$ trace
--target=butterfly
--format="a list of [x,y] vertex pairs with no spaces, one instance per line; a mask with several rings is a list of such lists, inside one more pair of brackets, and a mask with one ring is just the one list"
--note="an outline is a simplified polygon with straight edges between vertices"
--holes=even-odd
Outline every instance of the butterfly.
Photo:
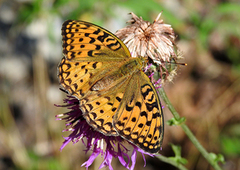
[[130,142],[147,152],[151,153],[155,153],[159,151],[161,147],[163,138],[163,115],[160,100],[156,91],[148,76],[141,70],[146,66],[147,60],[143,57],[132,58],[128,49],[120,39],[110,32],[103,28],[94,24],[83,21],[75,20],[67,20],[62,24],[63,57],[58,67],[58,78],[61,86],[71,95],[76,97],[79,101],[79,106],[88,124],[98,131],[107,136],[120,136]]

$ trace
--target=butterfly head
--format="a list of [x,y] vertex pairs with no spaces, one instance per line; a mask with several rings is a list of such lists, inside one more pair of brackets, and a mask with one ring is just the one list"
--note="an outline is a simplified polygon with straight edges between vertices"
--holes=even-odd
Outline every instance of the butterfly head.
[[146,67],[148,63],[149,62],[148,57],[144,57],[140,56],[138,57],[139,59],[140,65],[142,65],[142,68]]

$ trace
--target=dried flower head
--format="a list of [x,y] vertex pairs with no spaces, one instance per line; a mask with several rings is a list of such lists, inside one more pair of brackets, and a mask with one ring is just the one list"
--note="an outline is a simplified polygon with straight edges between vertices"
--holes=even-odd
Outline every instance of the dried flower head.
[[175,35],[171,25],[165,24],[160,18],[161,12],[152,24],[148,21],[144,21],[141,17],[137,17],[134,13],[130,13],[133,19],[128,22],[131,24],[122,29],[118,30],[115,34],[117,36],[125,43],[131,53],[132,57],[136,57],[141,56],[150,58],[155,64],[160,67],[154,68],[151,72],[155,71],[160,72],[161,83],[162,82],[167,79],[171,81],[172,80],[172,76],[176,74],[175,69],[176,71],[176,61],[178,58],[177,52],[177,48],[175,44]]

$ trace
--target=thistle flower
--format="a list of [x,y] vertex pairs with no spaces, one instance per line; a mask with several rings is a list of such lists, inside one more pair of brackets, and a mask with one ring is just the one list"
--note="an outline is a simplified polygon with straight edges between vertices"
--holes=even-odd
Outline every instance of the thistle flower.
[[[148,63],[153,63],[148,71],[150,76],[152,72],[158,72],[160,75],[155,76],[161,79],[160,83],[167,79],[167,80],[171,81],[173,77],[176,73],[176,62],[179,57],[177,53],[177,48],[175,44],[175,35],[171,25],[165,24],[160,18],[161,12],[157,17],[152,24],[148,21],[144,21],[141,17],[137,17],[134,13],[130,13],[132,16],[132,20],[128,21],[129,25],[117,31],[115,35],[123,41],[128,48],[131,53],[132,57],[137,57],[139,56],[148,57],[150,62]],[[160,81],[153,79],[154,83]]]
[[[90,166],[98,155],[100,155],[105,158],[99,168],[100,169],[104,167],[108,166],[110,170],[114,170],[111,164],[113,158],[118,158],[121,164],[128,169],[133,170],[135,166],[136,162],[137,152],[140,152],[142,155],[146,165],[144,154],[151,156],[155,155],[145,152],[136,146],[125,140],[119,136],[106,136],[101,133],[94,130],[86,121],[83,117],[82,112],[79,108],[79,100],[72,96],[68,96],[64,101],[65,105],[55,105],[61,107],[67,107],[70,111],[66,113],[62,114],[56,115],[57,120],[66,120],[66,129],[63,131],[70,131],[71,133],[67,138],[66,136],[63,144],[60,149],[62,150],[69,142],[76,143],[80,141],[86,146],[85,153],[91,151],[92,153],[88,160],[81,165],[86,167],[86,170]],[[131,145],[133,148],[133,150],[130,157],[128,154],[130,151],[124,145]],[[131,167],[130,165],[131,162]]]

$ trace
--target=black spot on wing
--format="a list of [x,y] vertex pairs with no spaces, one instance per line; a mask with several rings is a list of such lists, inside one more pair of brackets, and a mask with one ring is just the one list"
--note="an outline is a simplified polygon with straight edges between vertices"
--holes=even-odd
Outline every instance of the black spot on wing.
[[130,132],[131,131],[131,127],[128,127],[123,130],[126,131]]
[[112,110],[114,112],[118,109],[115,107],[113,107]]
[[95,120],[98,125],[98,122],[100,122],[100,126],[103,126],[104,120],[105,119],[99,119]]
[[147,113],[144,111],[143,110],[140,114],[140,116],[145,116],[147,119]]
[[93,57],[93,50],[89,50],[88,52],[88,56]]
[[132,111],[133,109],[133,107],[128,107],[130,106],[126,105],[126,110],[128,111]]
[[[107,45],[107,47],[115,51],[119,50],[121,47],[120,43],[117,41],[115,42],[117,43],[112,43]],[[113,48],[114,46],[115,48]],[[117,47],[118,48],[116,48],[116,47]]]
[[141,109],[141,105],[143,105],[139,102],[137,102],[134,104],[140,108],[138,109]]
[[152,125],[151,124],[151,121],[147,121],[146,124],[148,126]]
[[101,31],[102,30],[98,29],[92,33],[95,34],[96,34],[96,35],[100,33]]
[[98,62],[94,62],[92,65],[92,66],[95,70],[97,66],[96,66]]
[[142,88],[142,89],[146,86],[150,87],[144,92],[142,92],[142,94],[145,100],[147,95],[148,97],[149,92],[153,91],[151,87],[147,84],[144,85],[140,87]]
[[72,59],[75,58],[76,54],[75,56],[76,52],[70,52],[71,54],[70,53],[70,58],[68,59]]
[[159,112],[156,112],[156,113],[152,115],[153,120],[154,119],[158,117],[162,117],[161,116]]
[[83,38],[79,38],[79,42],[82,42],[84,39]]
[[95,42],[96,41],[95,38],[91,38],[90,36],[91,41],[90,39],[89,43],[91,44]]
[[126,123],[121,123],[121,121],[118,121],[116,124],[120,126],[124,126],[125,124]]
[[87,104],[87,105],[89,109],[88,111],[90,111],[94,108],[93,107],[91,104]]
[[103,32],[103,35],[99,36],[97,39],[101,42],[103,43],[104,41],[108,36],[109,35],[105,32]]
[[100,45],[96,45],[95,50],[100,50],[101,48],[101,46]]
[[118,102],[121,102],[121,98],[117,96],[116,98]]
[[154,98],[154,95],[152,95],[150,99],[147,100],[150,102],[152,102]]
[[114,41],[116,39],[112,38],[109,37],[106,41],[107,42],[111,41],[112,39]]
[[88,114],[91,114],[93,117],[93,119],[96,119],[97,115],[95,112],[92,112]]
[[152,108],[157,108],[158,110],[158,106],[157,102],[152,102],[154,103],[146,103],[146,106],[148,111],[152,111],[154,109]]

